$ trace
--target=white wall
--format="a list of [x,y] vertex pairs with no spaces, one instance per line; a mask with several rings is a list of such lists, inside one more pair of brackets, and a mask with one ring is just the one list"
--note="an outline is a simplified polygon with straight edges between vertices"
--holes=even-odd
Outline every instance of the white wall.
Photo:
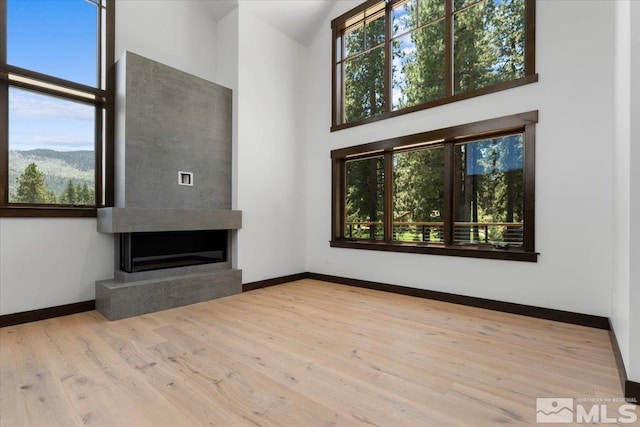
[[118,59],[125,50],[130,51],[205,79],[215,81],[216,63],[215,45],[216,27],[211,11],[199,0],[163,0],[159,1],[139,0],[117,0],[116,5],[116,35],[115,58]]
[[298,122],[302,116],[301,81],[305,48],[301,45],[266,23],[251,12],[251,2],[239,2],[238,83],[238,188],[237,207],[243,211],[243,227],[238,233],[238,267],[243,269],[243,282],[247,283],[306,271],[305,242],[306,221],[305,186],[304,144]]
[[99,279],[109,278],[113,276],[113,237],[96,233],[96,219],[72,219],[1,218],[0,223],[0,314],[7,314],[95,299],[94,282]]
[[630,45],[631,59],[631,68],[630,75],[634,76],[631,80],[631,101],[630,115],[631,119],[630,144],[630,162],[631,166],[630,187],[630,203],[631,209],[630,216],[631,220],[630,240],[631,244],[629,256],[631,266],[629,282],[630,286],[630,295],[629,302],[630,322],[629,338],[630,342],[629,359],[626,363],[629,379],[640,383],[640,221],[640,120],[640,82],[638,78],[640,74],[640,2],[631,1],[631,41]]
[[612,257],[613,266],[611,320],[623,358],[628,366],[630,351],[630,264],[630,246],[631,240],[629,231],[631,226],[630,194],[631,152],[631,92],[630,6],[630,1],[618,1],[615,5],[615,48],[614,111],[615,117],[613,145],[613,163],[612,206],[613,210]]
[[637,220],[640,216],[640,173],[637,165],[640,165],[640,122],[631,119],[640,116],[640,81],[631,77],[640,75],[640,3],[624,0],[615,3],[615,20],[616,24],[614,106],[615,119],[613,145],[613,184],[612,188],[613,228],[613,267],[611,321],[614,328],[629,377],[633,381],[640,382],[640,266],[638,262],[640,258],[640,225]]
[[[238,209],[238,88],[238,68],[239,60],[238,56],[239,46],[239,13],[237,7],[218,21],[216,31],[216,82],[228,88],[232,89],[232,209]],[[238,231],[234,231],[232,237],[232,268],[238,268]]]
[[[306,131],[308,172],[307,176],[308,238],[307,263],[309,271],[428,289],[605,316],[610,316],[612,264],[611,251],[612,216],[611,203],[612,176],[614,7],[611,1],[555,1],[537,3],[537,68],[540,78],[537,83],[336,132],[329,132],[331,104],[330,87],[331,38],[328,20],[310,48],[306,71],[309,92],[306,114],[309,119]],[[540,114],[536,132],[536,248],[540,253],[539,262],[533,263],[330,248],[330,150],[377,140],[522,112],[539,109]],[[329,19],[338,16],[354,4],[338,2]]]

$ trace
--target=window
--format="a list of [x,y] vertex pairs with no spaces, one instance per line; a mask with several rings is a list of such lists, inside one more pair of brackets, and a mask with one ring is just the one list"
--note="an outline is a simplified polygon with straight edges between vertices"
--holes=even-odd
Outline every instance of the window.
[[535,0],[370,0],[332,21],[333,43],[333,98],[332,131],[517,86],[537,81],[535,70]]
[[525,113],[371,143],[332,151],[332,247],[339,247],[528,261],[537,261],[534,245],[534,185],[535,125],[538,115],[537,111]]
[[384,172],[382,155],[368,158],[345,161],[345,178],[346,190],[345,213],[345,235],[351,238],[367,238],[373,240],[381,240],[385,237],[383,232],[384,216]]
[[112,204],[113,124],[113,76],[110,69],[114,61],[114,0],[0,0],[0,216],[95,216],[97,207]]

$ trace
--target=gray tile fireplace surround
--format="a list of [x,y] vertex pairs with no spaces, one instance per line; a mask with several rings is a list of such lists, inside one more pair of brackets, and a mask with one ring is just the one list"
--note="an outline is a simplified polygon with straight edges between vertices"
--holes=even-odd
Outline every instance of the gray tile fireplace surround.
[[[114,278],[96,281],[96,309],[111,321],[240,293],[242,288],[242,271],[233,268],[232,241],[241,225],[241,212],[231,209],[232,144],[231,139],[231,90],[127,51],[116,63],[115,182],[115,207],[98,209],[98,232],[114,234]],[[191,231],[199,230],[228,230],[227,257],[223,262],[167,268],[129,273],[120,269],[120,234],[125,233]],[[180,172],[191,173],[191,185],[180,185]]]

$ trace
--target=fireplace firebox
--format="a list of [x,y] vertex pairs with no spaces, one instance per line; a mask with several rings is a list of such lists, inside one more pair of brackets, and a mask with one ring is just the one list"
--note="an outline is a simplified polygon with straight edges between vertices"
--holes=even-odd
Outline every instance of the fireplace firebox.
[[197,231],[143,232],[124,233],[120,235],[120,270],[130,273],[221,262],[227,262],[228,230],[199,230]]

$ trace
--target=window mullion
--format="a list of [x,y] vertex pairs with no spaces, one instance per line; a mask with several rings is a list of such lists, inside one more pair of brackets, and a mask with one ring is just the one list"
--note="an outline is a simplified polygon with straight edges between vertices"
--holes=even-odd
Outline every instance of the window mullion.
[[448,97],[453,95],[453,54],[454,56],[453,47],[453,0],[445,0],[445,38],[444,42],[445,50],[445,96]]
[[536,0],[525,0],[525,54],[525,76],[527,76],[535,74],[535,27],[536,5]]
[[2,0],[0,3],[0,64],[7,64],[7,4],[6,0]]
[[332,158],[332,166],[331,170],[332,176],[332,193],[331,197],[332,215],[332,238],[339,237],[337,238],[346,237],[344,234],[345,226],[345,208],[344,203],[342,203],[346,196],[345,175],[346,164],[344,160]]
[[102,207],[103,181],[103,148],[104,144],[103,131],[104,122],[103,117],[103,108],[99,106],[96,106],[95,111],[95,164],[94,177],[95,181],[94,186],[94,202],[96,207]]
[[[345,65],[344,47],[345,33],[344,29],[332,28],[333,38],[332,49],[333,53],[332,68],[333,91],[332,92],[333,108],[332,106],[333,116],[332,121],[337,125],[345,122],[345,75],[344,71]],[[340,91],[336,90],[336,85],[339,85]],[[338,47],[336,41],[338,38],[340,42]]]
[[346,116],[345,109],[346,101],[345,103],[346,97],[345,70],[346,64],[344,52],[345,52],[345,37],[343,32],[341,37],[340,52],[340,56],[341,60],[340,65],[340,74],[339,78],[341,79],[340,104],[340,119],[341,123],[346,122]]
[[390,2],[387,2],[385,9],[385,25],[384,58],[385,58],[384,65],[384,90],[385,96],[384,109],[385,113],[390,113],[393,97],[393,91],[391,81],[392,66],[391,47],[391,29],[392,21],[391,17],[392,6]]
[[393,239],[393,211],[394,207],[393,194],[393,151],[387,151],[384,155],[384,216],[383,214],[384,222],[383,226],[384,228],[384,242],[391,242]]
[[525,251],[533,252],[535,249],[535,235],[534,231],[535,215],[535,148],[535,124],[525,124],[524,161],[524,231],[524,247]]
[[104,125],[105,129],[104,136],[105,140],[103,157],[104,161],[104,170],[103,168],[104,181],[103,196],[104,206],[113,206],[115,197],[114,192],[114,184],[115,180],[114,173],[114,169],[115,111],[115,0],[104,0],[104,4],[106,8],[105,15],[106,30],[104,32],[106,39],[105,47],[106,51],[104,57],[106,64],[104,63],[105,81],[107,96],[107,100]]
[[454,203],[454,176],[453,172],[454,166],[454,143],[444,143],[444,150],[444,217],[443,215],[444,223],[444,245],[449,246],[453,244],[454,215],[453,211]]
[[102,58],[103,42],[102,32],[102,28],[104,24],[102,18],[102,9],[100,3],[96,4],[97,26],[96,30],[97,32],[97,36],[96,38],[98,42],[97,45],[96,70],[96,87],[102,89],[106,89],[102,84],[103,65],[104,66]]
[[[0,152],[3,156],[0,156],[0,205],[5,205],[8,203],[9,183],[8,171],[9,167],[8,162],[8,84],[5,80],[0,78],[0,129],[4,129],[0,133]],[[7,14],[7,6],[6,1],[0,1],[0,64],[4,69],[7,59],[7,24],[6,20]]]
[[[336,72],[336,76],[335,78],[340,80],[340,92],[337,96],[340,98],[336,101],[340,103],[335,107],[339,109],[337,115],[339,119],[339,123],[345,123],[345,116],[344,112],[345,108],[345,88],[344,69],[345,65],[344,56],[344,38],[345,40],[344,32],[341,32],[340,39],[340,50],[339,54],[336,51],[336,57],[339,55],[340,70],[340,74],[338,76],[334,65],[334,72]],[[334,42],[334,44],[334,50],[336,47]]]
[[0,205],[4,206],[8,203],[9,197],[9,176],[8,141],[8,96],[9,86],[7,82],[0,79],[0,129],[4,129],[0,133],[0,153],[3,153],[0,157]]

